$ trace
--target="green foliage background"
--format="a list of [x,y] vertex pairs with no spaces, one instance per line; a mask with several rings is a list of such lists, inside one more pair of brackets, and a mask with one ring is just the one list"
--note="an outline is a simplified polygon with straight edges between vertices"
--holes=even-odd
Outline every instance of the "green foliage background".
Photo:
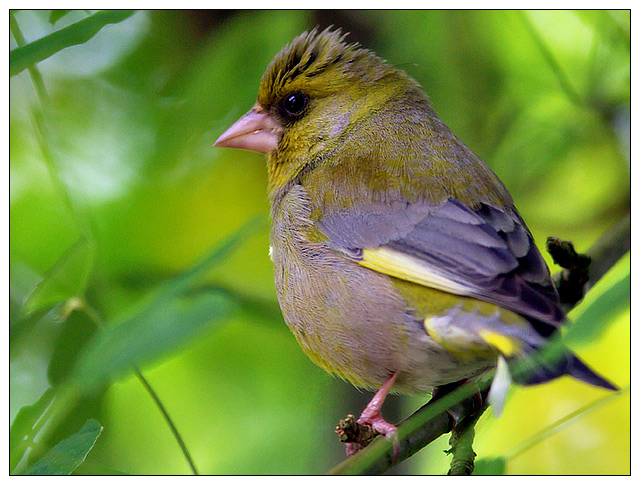
[[[281,47],[306,28],[333,24],[419,80],[445,122],[498,173],[512,193],[518,207],[540,245],[550,235],[574,241],[578,250],[585,250],[630,210],[630,11],[497,11],[172,11],[110,12],[107,25],[96,33],[83,23],[85,37],[72,37],[92,11],[14,11],[10,49],[44,38],[44,58],[23,50],[10,59],[11,69],[31,65],[10,78],[10,364],[11,470],[15,473],[45,469],[53,454],[74,455],[62,469],[76,473],[185,474],[192,473],[152,394],[165,406],[200,474],[322,474],[341,460],[343,451],[332,430],[339,417],[360,410],[367,398],[315,367],[302,353],[279,316],[269,259],[265,161],[257,154],[212,148],[218,135],[253,104],[262,72]],[[628,391],[594,407],[607,393],[565,378],[546,385],[512,390],[503,417],[495,420],[488,411],[478,424],[475,450],[484,465],[504,459],[509,474],[628,474],[630,470],[630,407]],[[569,344],[589,364],[623,388],[630,383],[629,255],[619,262],[573,312]],[[444,437],[400,467],[402,473],[445,474],[448,464]],[[427,397],[393,399],[389,406],[404,417],[421,405]],[[585,405],[589,409],[563,427],[553,424]]]

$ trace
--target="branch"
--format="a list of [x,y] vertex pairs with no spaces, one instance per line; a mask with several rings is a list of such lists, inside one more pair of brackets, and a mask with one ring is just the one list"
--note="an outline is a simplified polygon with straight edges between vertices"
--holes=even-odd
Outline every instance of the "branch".
[[630,213],[627,213],[586,252],[592,259],[590,270],[589,287],[593,287],[606,273],[618,261],[630,250],[631,229],[630,226]]
[[558,291],[563,309],[567,312],[579,303],[585,295],[589,288],[594,286],[614,264],[630,250],[630,212],[622,218],[589,249],[586,254],[578,254],[575,250],[572,243],[551,237],[547,238],[547,249],[556,264],[564,269],[552,277]]
[[[451,444],[454,455],[450,475],[462,470],[468,473],[473,469],[469,436],[463,434],[468,424],[472,428],[474,423],[486,409],[486,403],[479,411],[471,398],[479,389],[477,384],[467,383],[440,398],[431,400],[399,425],[395,439],[391,440],[378,436],[364,449],[339,464],[327,473],[333,475],[372,474],[381,474],[408,458],[436,439],[456,428]],[[591,261],[588,279],[582,283],[582,288],[572,288],[573,293],[578,290],[584,294],[585,287],[591,287],[620,259],[630,250],[630,214],[627,214],[608,232],[587,251]],[[564,268],[563,272],[567,280],[580,281],[580,279],[571,275],[571,269]],[[567,245],[555,239],[569,254],[573,248],[571,244]],[[488,377],[480,387],[481,391],[486,389],[491,381]],[[574,252],[579,260],[584,261],[584,256]],[[568,264],[561,257],[559,263]]]
[[565,313],[583,299],[587,290],[587,285],[590,275],[589,268],[592,260],[590,256],[577,253],[574,248],[573,243],[569,241],[564,241],[554,237],[547,238],[547,250],[556,264],[560,266],[563,270],[553,276],[553,282],[558,292],[560,305],[562,306]]
[[[476,383],[467,383],[442,396],[434,398],[402,422],[398,427],[396,436],[390,440],[380,436],[376,437],[367,447],[339,464],[328,472],[331,475],[372,475],[381,474],[408,458],[439,437],[451,431],[463,416],[479,415],[474,395],[478,392],[479,388]],[[486,385],[491,381],[487,380]]]
[[472,474],[474,469],[474,463],[476,455],[472,447],[475,434],[475,425],[482,414],[486,410],[488,403],[485,399],[480,409],[463,418],[461,422],[452,429],[450,441],[451,449],[445,453],[451,454],[452,458],[450,468],[448,475],[457,475],[467,476]]

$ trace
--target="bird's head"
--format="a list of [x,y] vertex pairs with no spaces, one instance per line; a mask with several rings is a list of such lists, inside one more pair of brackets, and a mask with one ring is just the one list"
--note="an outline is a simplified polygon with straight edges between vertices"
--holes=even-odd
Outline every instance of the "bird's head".
[[253,108],[222,134],[216,142],[215,146],[245,149],[268,154],[269,180],[271,192],[287,185],[305,170],[315,166],[341,145],[358,126],[360,122],[382,108],[395,98],[400,99],[410,91],[425,99],[415,81],[401,71],[394,68],[371,52],[355,44],[348,44],[339,30],[328,29],[320,32],[316,29],[303,33],[282,49],[271,62],[262,78],[256,103]]

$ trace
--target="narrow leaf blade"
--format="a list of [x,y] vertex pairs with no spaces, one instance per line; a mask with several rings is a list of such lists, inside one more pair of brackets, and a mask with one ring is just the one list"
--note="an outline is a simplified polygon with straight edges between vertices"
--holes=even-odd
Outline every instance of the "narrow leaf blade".
[[82,393],[94,393],[110,381],[119,377],[132,369],[149,363],[176,350],[205,327],[223,321],[236,311],[239,305],[232,297],[218,289],[208,292],[194,293],[205,274],[223,260],[245,240],[264,225],[260,220],[253,220],[244,225],[241,229],[206,254],[203,259],[189,270],[163,284],[155,294],[132,315],[123,321],[110,323],[105,330],[96,336],[79,358],[72,377]]
[[89,419],[81,429],[80,431],[58,443],[27,471],[27,475],[70,475],[84,460],[95,444],[103,429],[99,422],[93,419]]
[[89,17],[75,23],[28,44],[10,51],[10,77],[15,75],[67,47],[83,43],[89,40],[108,24],[121,22],[133,14],[133,10],[108,10],[98,12]]
[[573,343],[581,343],[590,342],[596,340],[605,330],[614,317],[630,306],[631,291],[630,284],[630,268],[626,275],[613,284],[584,310],[568,329],[566,336],[567,340]]
[[25,302],[22,311],[23,315],[29,315],[37,311],[49,308],[74,296],[82,294],[86,288],[93,265],[95,253],[94,245],[82,236],[58,259],[45,275],[43,280],[39,283]]
[[147,308],[124,323],[110,326],[97,337],[81,357],[73,375],[74,380],[83,393],[93,394],[110,381],[120,377],[135,367],[140,367],[175,351],[191,339],[208,324],[212,325],[229,317],[237,307],[231,299],[222,294],[208,294],[195,298],[176,298]]
[[17,465],[20,461],[25,450],[30,442],[29,438],[35,425],[52,401],[55,395],[54,388],[48,388],[34,404],[22,407],[18,412],[13,421],[10,428],[9,444],[10,458],[10,470],[14,470]]

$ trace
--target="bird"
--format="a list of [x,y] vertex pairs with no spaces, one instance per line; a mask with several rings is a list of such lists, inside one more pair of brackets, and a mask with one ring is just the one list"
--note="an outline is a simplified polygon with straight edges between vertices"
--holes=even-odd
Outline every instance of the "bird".
[[[487,401],[499,416],[512,379],[523,385],[543,383],[564,375],[613,391],[618,387],[588,368],[577,356],[565,348],[554,362],[542,362],[523,376],[509,371],[515,362],[532,360],[567,320],[548,268],[508,190],[493,171],[446,126],[418,82],[358,43],[349,43],[340,28],[314,29],[300,34],[273,58],[261,79],[255,105],[218,138],[214,146],[254,151],[267,155],[268,193],[271,208],[270,253],[274,268],[277,297],[285,321],[306,354],[320,367],[360,388],[378,390],[357,421],[391,439],[397,428],[382,417],[381,408],[388,392],[424,395],[453,383],[471,380],[495,371]],[[360,447],[347,447],[348,455],[357,452]]]

